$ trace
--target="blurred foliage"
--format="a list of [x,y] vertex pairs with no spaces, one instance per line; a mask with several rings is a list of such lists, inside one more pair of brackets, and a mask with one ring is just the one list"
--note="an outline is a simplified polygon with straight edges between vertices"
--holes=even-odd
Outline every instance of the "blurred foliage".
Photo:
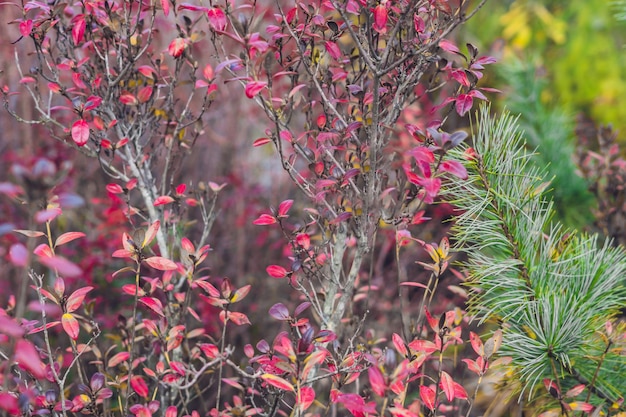
[[575,113],[582,112],[601,123],[613,123],[620,131],[626,131],[626,100],[622,99],[626,92],[626,79],[624,72],[626,65],[626,22],[619,20],[619,16],[626,8],[607,0],[511,0],[488,2],[478,18],[465,25],[463,38],[477,44],[480,48],[491,47],[502,56],[504,63],[516,58],[524,60],[537,57],[535,65],[546,70],[550,86],[544,90],[543,101]]

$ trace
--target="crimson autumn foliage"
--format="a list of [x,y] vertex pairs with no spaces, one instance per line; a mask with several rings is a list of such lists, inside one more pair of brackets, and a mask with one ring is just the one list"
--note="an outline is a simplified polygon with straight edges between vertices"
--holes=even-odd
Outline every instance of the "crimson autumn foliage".
[[[441,232],[440,220],[447,206],[432,207],[447,176],[468,177],[463,165],[447,153],[468,137],[464,131],[449,132],[450,119],[465,116],[487,88],[477,87],[485,65],[495,62],[468,44],[466,53],[446,37],[482,7],[465,1],[309,1],[297,3],[215,2],[209,6],[163,0],[158,3],[119,1],[4,3],[2,8],[15,11],[19,34],[14,65],[19,76],[1,89],[9,113],[19,122],[38,126],[42,139],[28,161],[6,156],[12,174],[0,183],[3,208],[13,219],[5,238],[16,285],[2,290],[2,387],[0,407],[9,414],[223,416],[325,413],[332,408],[360,415],[468,414],[474,397],[461,384],[466,367],[448,353],[463,353],[463,290],[457,286],[437,291],[441,279],[451,279],[449,240],[427,243],[424,236]],[[283,194],[268,200],[278,208],[249,211],[238,224],[221,205],[253,192],[245,189],[228,199],[236,185],[236,168],[209,181],[205,172],[188,176],[188,161],[199,164],[192,153],[217,144],[205,142],[211,114],[236,101],[237,94],[252,122],[266,127],[245,145],[274,147],[274,164],[286,173]],[[250,269],[229,280],[217,266],[235,223],[258,239]],[[467,368],[480,378],[495,362],[472,332]],[[91,164],[108,179],[81,184]],[[23,113],[15,101],[31,103],[33,112]],[[264,251],[269,244],[279,255]]]

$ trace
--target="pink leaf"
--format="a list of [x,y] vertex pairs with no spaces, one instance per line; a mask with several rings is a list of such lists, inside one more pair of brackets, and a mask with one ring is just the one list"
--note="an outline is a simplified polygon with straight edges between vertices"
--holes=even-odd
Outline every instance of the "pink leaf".
[[85,233],[79,232],[66,232],[57,238],[54,246],[57,247],[72,241],[86,236]]
[[32,30],[33,26],[33,21],[30,19],[22,21],[19,25],[19,28],[21,35],[25,37],[29,36]]
[[147,385],[145,381],[141,376],[136,375],[131,378],[130,384],[133,390],[141,397],[147,398],[149,394],[149,390]]
[[266,272],[272,277],[275,278],[283,278],[287,276],[288,272],[286,269],[281,266],[277,265],[271,265],[266,268]]
[[129,105],[137,105],[138,101],[136,97],[132,94],[128,92],[124,92],[126,93],[121,94],[119,98],[119,100],[122,104]]
[[253,142],[253,146],[256,147],[258,147],[266,144],[271,142],[271,140],[269,138],[266,137],[257,139]]
[[39,354],[34,346],[31,342],[24,339],[17,340],[15,347],[15,352],[14,359],[18,364],[20,368],[25,370],[33,375],[37,379],[46,378],[46,372],[45,367],[40,358]]
[[170,9],[169,0],[161,0],[161,6],[163,10],[163,12],[166,17],[169,15]]
[[253,224],[258,225],[269,225],[277,223],[277,219],[274,217],[268,214],[262,214],[260,217],[253,221]]
[[121,194],[125,191],[124,190],[120,185],[112,183],[110,183],[105,187],[108,192],[114,194]]
[[168,52],[172,57],[177,58],[181,56],[187,47],[188,45],[188,41],[184,38],[178,37],[171,41],[171,42],[168,47]]
[[74,316],[69,313],[64,313],[61,321],[63,328],[68,336],[73,340],[77,340],[79,333],[79,326],[78,322]]
[[108,360],[107,367],[114,367],[123,362],[128,361],[130,357],[130,353],[126,351],[124,351],[116,354]]
[[445,51],[457,54],[461,53],[460,52],[460,51],[456,45],[450,41],[446,39],[442,39],[439,43],[439,47]]
[[140,104],[141,103],[146,103],[152,96],[153,91],[153,87],[151,86],[146,86],[142,88],[141,88],[137,94],[137,98]]
[[464,116],[472,107],[473,102],[473,98],[471,95],[467,94],[461,94],[457,97],[456,101],[456,105],[455,103],[457,113],[461,116]]
[[386,386],[384,377],[380,370],[377,366],[373,366],[368,369],[369,382],[374,392],[381,397],[385,397]]
[[72,262],[61,256],[52,256],[50,257],[40,257],[38,261],[46,266],[51,269],[55,269],[58,273],[60,275],[67,277],[76,277],[82,274],[82,270],[77,265]]
[[85,16],[81,14],[76,16],[73,20],[72,33],[72,39],[75,45],[77,45],[82,41],[86,27],[86,23],[84,17]]
[[178,266],[174,262],[166,258],[158,256],[155,256],[145,259],[146,263],[153,268],[161,271],[176,270]]
[[441,163],[440,168],[441,171],[448,172],[463,180],[468,178],[468,174],[465,166],[458,161],[452,160],[448,160]]
[[422,385],[421,387],[420,385],[420,397],[422,401],[427,408],[431,410],[434,410],[435,406],[435,392],[430,388],[426,386]]
[[89,138],[89,127],[88,123],[84,120],[80,119],[73,124],[71,130],[71,136],[75,143],[79,146],[84,146],[87,142]]
[[18,397],[10,393],[2,392],[0,395],[0,410],[4,410],[9,414],[15,416],[21,416],[22,412],[18,401]]
[[207,15],[211,28],[215,31],[222,32],[226,29],[227,25],[227,20],[224,11],[219,8],[212,8],[207,11]]
[[440,387],[444,393],[448,402],[452,402],[455,397],[455,391],[454,382],[449,374],[444,371],[441,371]]
[[276,375],[266,373],[262,375],[261,374],[261,378],[269,384],[277,388],[287,391],[295,392],[293,385],[284,379]]
[[254,81],[247,83],[245,87],[245,93],[248,98],[252,98],[259,94],[267,85],[267,83],[262,81]]
[[159,206],[169,204],[175,201],[175,200],[173,197],[169,196],[161,196],[157,198],[156,198],[153,205],[155,206]]
[[301,410],[305,410],[314,402],[315,398],[315,392],[313,388],[309,386],[302,386],[297,394],[296,399],[296,403]]
[[138,300],[160,316],[164,317],[163,308],[161,301],[156,298],[150,297],[143,297]]
[[0,316],[0,333],[2,333],[13,338],[18,338],[22,337],[25,331],[14,319],[8,316]]
[[94,288],[90,286],[85,286],[87,287],[80,288],[73,292],[67,299],[65,303],[66,308],[66,312],[70,313],[76,311],[82,304],[86,295]]
[[334,60],[338,60],[341,56],[341,51],[338,45],[334,42],[330,41],[326,41],[325,44],[325,49]]
[[60,208],[56,207],[57,208],[52,208],[44,210],[38,211],[35,215],[35,219],[38,223],[42,223],[54,220],[57,217],[62,214],[62,210]]
[[303,249],[308,250],[310,247],[310,236],[306,233],[301,233],[296,236],[296,243],[302,247]]
[[29,256],[27,248],[21,243],[16,243],[11,246],[9,250],[9,259],[15,266],[22,267],[26,266],[28,263],[28,258]]
[[282,202],[281,202],[278,208],[278,217],[287,217],[287,214],[293,204],[293,200],[286,200]]
[[142,242],[141,247],[142,248],[146,247],[146,245],[150,244],[152,241],[156,236],[160,227],[160,222],[161,221],[157,220],[150,225],[146,231],[144,238]]
[[155,70],[151,67],[146,65],[139,66],[136,70],[147,78],[152,79],[154,79]]
[[470,332],[470,342],[473,349],[476,353],[476,354],[480,356],[484,356],[485,353],[483,344],[480,338],[476,333],[472,332]]
[[207,64],[203,69],[203,75],[205,79],[209,81],[214,79],[215,77],[215,73],[213,67],[209,64]]
[[408,351],[405,343],[401,336],[400,337],[397,333],[393,333],[392,340],[395,347],[399,354],[400,353],[404,358],[408,357]]
[[384,34],[388,31],[386,27],[388,18],[388,11],[386,5],[380,4],[375,7],[373,11],[374,17],[374,22],[373,27],[376,32]]

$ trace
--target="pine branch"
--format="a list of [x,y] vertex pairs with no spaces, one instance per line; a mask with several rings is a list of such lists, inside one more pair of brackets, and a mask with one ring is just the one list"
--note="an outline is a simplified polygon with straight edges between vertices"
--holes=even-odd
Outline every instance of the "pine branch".
[[[492,118],[487,107],[483,107],[478,117],[478,130],[474,138],[475,156],[466,161],[469,179],[465,181],[451,179],[447,191],[450,201],[460,209],[454,230],[458,246],[467,252],[468,259],[465,265],[469,273],[471,290],[470,310],[481,322],[495,318],[503,323],[504,331],[503,355],[512,356],[522,385],[522,393],[532,395],[537,383],[546,378],[558,378],[565,387],[575,383],[580,377],[591,380],[598,366],[597,353],[602,351],[602,339],[596,336],[606,321],[614,317],[626,302],[626,254],[622,248],[611,248],[607,241],[599,245],[597,237],[567,231],[557,222],[552,221],[553,203],[542,195],[548,187],[544,173],[530,163],[532,154],[527,151],[516,120],[508,114],[496,119]],[[624,395],[626,384],[603,364],[593,391],[598,398],[615,400]],[[472,155],[464,149],[457,149],[457,157]]]

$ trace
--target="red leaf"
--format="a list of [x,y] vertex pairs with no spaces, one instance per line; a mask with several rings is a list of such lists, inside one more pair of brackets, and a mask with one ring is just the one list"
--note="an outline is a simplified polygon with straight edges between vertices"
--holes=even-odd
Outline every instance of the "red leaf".
[[121,94],[119,98],[119,99],[122,104],[129,105],[134,105],[138,104],[138,101],[136,97],[132,94],[128,92],[124,92],[126,93]]
[[71,130],[71,136],[75,143],[79,146],[84,146],[87,142],[89,138],[89,128],[88,124],[85,120],[81,119],[73,123]]
[[86,236],[85,233],[79,232],[66,232],[57,238],[54,246],[57,247],[72,241]]
[[168,259],[158,256],[155,256],[145,259],[146,263],[153,268],[161,271],[176,270],[178,266],[174,262]]
[[131,378],[130,384],[133,390],[141,397],[147,398],[149,394],[149,390],[147,385],[145,381],[141,376],[136,375]]
[[368,370],[369,381],[372,389],[377,395],[381,397],[385,397],[386,386],[384,377],[380,369],[376,366],[371,366]]
[[269,384],[277,388],[288,391],[295,392],[293,385],[284,379],[276,375],[266,373],[262,375],[261,374],[261,378]]
[[165,413],[165,417],[177,417],[177,407],[175,406],[170,406],[166,409]]
[[146,77],[150,79],[154,79],[155,70],[151,67],[146,65],[143,65],[139,67],[138,66],[137,71]]
[[169,15],[170,9],[169,0],[161,0],[161,6],[163,10],[163,12],[166,17]]
[[465,166],[458,161],[452,160],[448,160],[441,163],[440,168],[441,171],[448,172],[463,180],[468,178],[467,170],[466,170]]
[[455,104],[457,113],[461,116],[464,116],[472,107],[473,102],[473,98],[471,95],[467,94],[462,94],[457,97],[456,102]]
[[245,87],[245,93],[248,98],[252,98],[259,94],[267,85],[267,83],[262,81],[254,81],[247,83]]
[[73,292],[67,299],[65,304],[66,308],[66,312],[70,313],[76,311],[80,307],[83,302],[85,297],[94,287],[88,286],[86,287],[80,288]]
[[23,415],[19,405],[18,398],[12,394],[3,392],[4,393],[0,393],[0,409],[5,411],[11,415],[18,416]]
[[156,298],[150,297],[143,297],[138,300],[159,315],[163,317],[164,317],[163,308],[161,301]]
[[307,409],[315,400],[315,392],[313,388],[309,386],[302,386],[297,394],[296,399],[296,405],[303,411]]
[[439,47],[440,47],[445,51],[458,54],[460,53],[460,51],[456,45],[450,41],[445,39],[442,39],[439,43]]
[[287,276],[288,275],[288,271],[286,269],[281,266],[277,265],[271,265],[266,268],[266,271],[271,277],[276,278],[283,278]]
[[287,217],[287,214],[293,204],[293,200],[286,200],[282,202],[281,202],[278,208],[278,217]]
[[175,58],[177,58],[181,56],[187,47],[188,45],[188,41],[183,38],[180,37],[176,38],[169,44],[168,49],[169,54]]
[[415,13],[413,18],[414,28],[417,33],[421,33],[424,32],[425,28],[425,23],[423,19],[416,13]]
[[114,194],[120,194],[124,192],[124,190],[120,185],[112,183],[110,183],[105,187],[108,192]]
[[462,361],[466,363],[468,367],[469,370],[475,373],[480,376],[481,374],[482,376],[483,371],[480,366],[476,363],[476,361],[469,359],[462,359]]
[[79,13],[73,20],[72,35],[72,39],[75,45],[77,45],[82,41],[86,27],[86,23],[83,15]]
[[19,267],[23,267],[27,265],[29,256],[27,248],[21,243],[16,243],[11,246],[9,250],[9,259],[14,265]]
[[69,313],[64,313],[61,321],[63,328],[68,336],[73,340],[77,340],[79,333],[79,326],[78,322],[74,316]]
[[472,332],[470,332],[470,342],[473,349],[476,353],[478,355],[482,357],[485,353],[483,344],[480,338],[476,333]]
[[307,251],[310,247],[310,236],[306,233],[301,233],[296,236],[296,240],[297,244],[304,248]]
[[22,36],[27,37],[29,36],[32,30],[33,26],[33,20],[29,19],[21,22],[20,21],[19,28],[20,32]]
[[400,353],[404,358],[408,357],[408,351],[405,343],[401,336],[400,337],[397,333],[393,333],[392,340],[395,347],[399,354]]
[[[234,324],[239,325],[251,324],[248,318],[244,313],[236,312],[227,312],[229,321],[233,322]],[[224,311],[220,312],[224,314]],[[223,318],[222,321],[224,321]],[[221,313],[220,316],[222,315]]]
[[375,31],[379,33],[384,33],[388,32],[386,27],[388,18],[388,11],[386,5],[380,4],[375,7],[373,11],[374,17],[374,22],[373,27]]
[[421,387],[420,385],[420,397],[422,401],[427,408],[431,410],[434,410],[435,406],[435,392],[430,388],[426,386],[422,385]]
[[140,103],[144,103],[148,101],[152,96],[153,91],[153,87],[151,86],[146,86],[142,88],[141,88],[137,94],[137,98]]
[[146,247],[146,245],[150,244],[154,238],[155,238],[160,228],[160,222],[161,221],[157,220],[151,224],[146,231],[144,238],[142,242],[141,247],[142,248]]
[[452,378],[449,374],[444,371],[441,371],[440,387],[445,394],[448,402],[452,402],[455,397],[455,389],[454,382]]
[[124,351],[116,354],[108,360],[107,367],[114,367],[123,362],[128,361],[130,357],[130,353],[126,351]]
[[2,333],[13,338],[18,338],[22,337],[25,331],[14,319],[8,316],[0,316],[0,333]]
[[67,277],[76,277],[82,274],[82,270],[77,265],[63,257],[59,256],[53,256],[51,257],[40,257],[38,261],[46,266],[51,269],[55,269],[58,273],[60,275]]
[[36,379],[46,378],[46,373],[45,366],[41,360],[39,354],[34,346],[31,342],[24,339],[17,340],[15,347],[15,352],[14,359],[18,364],[20,368],[25,370],[33,375]]
[[271,142],[271,140],[269,138],[266,137],[257,139],[253,142],[253,146],[256,147],[258,147],[266,144]]
[[207,15],[211,28],[215,31],[222,32],[226,29],[227,25],[227,20],[224,11],[218,8],[213,8],[208,10],[207,11]]
[[277,219],[274,217],[268,214],[262,214],[260,217],[253,221],[253,224],[258,225],[269,225],[277,223]]
[[325,44],[325,48],[326,50],[333,59],[338,60],[341,56],[341,51],[338,45],[334,42],[330,41],[326,41]]
[[175,200],[173,197],[169,196],[161,196],[157,198],[156,198],[153,205],[156,206],[164,205],[169,204],[175,201]]

